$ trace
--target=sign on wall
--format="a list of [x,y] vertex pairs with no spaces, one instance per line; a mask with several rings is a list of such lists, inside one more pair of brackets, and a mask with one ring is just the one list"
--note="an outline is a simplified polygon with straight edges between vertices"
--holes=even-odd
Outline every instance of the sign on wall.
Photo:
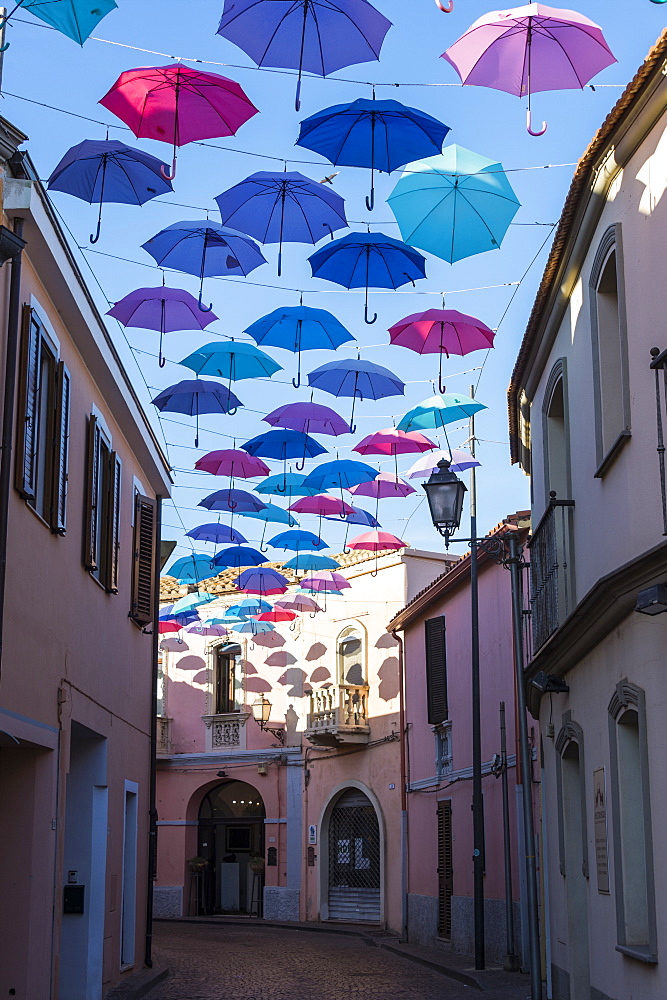
[[308,841],[309,845],[317,845],[317,825],[311,824],[310,826],[309,824]]
[[607,808],[605,774],[605,768],[600,768],[593,771],[594,807],[594,823],[597,881],[598,892],[609,893],[608,846],[607,833]]

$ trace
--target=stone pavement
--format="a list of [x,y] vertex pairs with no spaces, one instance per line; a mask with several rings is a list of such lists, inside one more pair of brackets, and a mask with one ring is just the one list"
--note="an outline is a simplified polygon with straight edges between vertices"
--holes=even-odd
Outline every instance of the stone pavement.
[[340,933],[271,926],[248,920],[248,925],[203,922],[159,921],[154,925],[154,948],[156,960],[168,966],[173,975],[146,994],[147,1000],[409,1000],[476,1000],[526,1000],[530,993],[528,977],[500,972],[487,974],[490,978],[477,985],[471,980],[467,985],[421,963],[431,958],[438,962],[438,953],[430,949],[416,949],[410,957],[397,953],[401,947],[394,938],[379,934],[354,932]]

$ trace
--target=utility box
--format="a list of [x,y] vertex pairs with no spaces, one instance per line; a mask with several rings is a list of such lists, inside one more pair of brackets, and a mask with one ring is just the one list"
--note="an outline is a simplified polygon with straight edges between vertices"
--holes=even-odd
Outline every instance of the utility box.
[[63,891],[63,914],[84,914],[85,885],[65,885]]

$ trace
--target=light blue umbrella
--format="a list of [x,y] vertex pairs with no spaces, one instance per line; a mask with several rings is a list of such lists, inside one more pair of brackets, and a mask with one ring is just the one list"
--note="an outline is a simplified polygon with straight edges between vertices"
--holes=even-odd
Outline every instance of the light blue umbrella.
[[456,145],[450,145],[439,155],[409,163],[388,200],[405,242],[427,251],[452,263],[461,259],[499,247],[520,204],[500,164]]
[[285,475],[278,474],[268,477],[254,487],[255,491],[260,494],[275,494],[291,498],[298,496],[314,496],[320,491],[314,488],[305,486],[304,483],[306,476],[304,475],[290,472]]
[[253,598],[246,598],[226,609],[228,614],[235,614],[246,617],[252,615],[264,613],[272,610],[272,605],[268,602],[260,598],[257,597]]
[[451,394],[436,395],[424,400],[417,406],[408,411],[400,421],[397,429],[408,432],[416,430],[433,429],[444,429],[447,424],[460,420],[467,420],[476,413],[488,407],[478,401],[465,395]]
[[286,510],[273,503],[266,503],[264,509],[257,511],[242,511],[240,516],[245,516],[268,522],[272,522],[285,524],[289,527],[297,527],[299,522]]
[[283,532],[270,539],[268,544],[276,548],[280,548],[297,552],[303,550],[317,551],[329,547],[325,541],[313,533],[302,529],[297,529]]
[[198,375],[213,375],[228,381],[262,377],[269,377],[282,368],[269,355],[258,349],[254,344],[232,341],[226,343],[214,342],[199,348],[179,363],[192,369]]
[[260,318],[245,330],[258,344],[277,347],[296,353],[298,357],[298,373],[292,384],[297,388],[301,385],[301,352],[305,350],[335,349],[342,344],[356,339],[331,313],[321,309],[301,305],[294,307],[282,307]]
[[283,564],[283,568],[298,571],[305,571],[309,572],[327,569],[336,569],[340,567],[340,563],[336,560],[330,557],[309,552],[305,552],[299,551],[296,556]]
[[197,592],[186,595],[175,602],[172,610],[174,614],[190,610],[201,605],[212,602],[218,599],[218,595],[207,592]]
[[18,10],[29,10],[32,14],[75,41],[82,45],[103,18],[112,10],[118,6],[115,0],[95,0],[94,4],[87,0],[19,0],[11,14]]
[[211,558],[208,554],[194,553],[177,559],[166,572],[166,575],[174,577],[181,583],[187,584],[200,581],[212,575],[211,571],[212,567]]
[[237,625],[232,626],[233,630],[240,633],[248,633],[254,636],[263,633],[274,631],[275,627],[271,622],[265,621],[248,620]]

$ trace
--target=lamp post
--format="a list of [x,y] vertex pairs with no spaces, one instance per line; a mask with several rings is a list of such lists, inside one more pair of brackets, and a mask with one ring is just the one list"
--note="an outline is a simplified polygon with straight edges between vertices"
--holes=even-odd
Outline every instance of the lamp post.
[[285,739],[285,731],[273,728],[268,725],[272,706],[271,702],[266,698],[262,696],[257,698],[251,707],[253,718],[260,727],[261,730],[270,732],[280,743],[284,745]]

